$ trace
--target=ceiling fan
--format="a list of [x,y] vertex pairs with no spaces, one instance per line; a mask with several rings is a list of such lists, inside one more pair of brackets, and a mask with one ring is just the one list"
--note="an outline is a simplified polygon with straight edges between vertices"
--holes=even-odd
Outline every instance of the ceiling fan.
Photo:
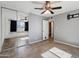
[[44,10],[41,14],[45,13],[47,10],[52,14],[53,14],[55,13],[51,10],[61,9],[62,7],[61,6],[57,7],[51,7],[51,5],[50,1],[46,1],[42,8],[35,8],[33,9]]

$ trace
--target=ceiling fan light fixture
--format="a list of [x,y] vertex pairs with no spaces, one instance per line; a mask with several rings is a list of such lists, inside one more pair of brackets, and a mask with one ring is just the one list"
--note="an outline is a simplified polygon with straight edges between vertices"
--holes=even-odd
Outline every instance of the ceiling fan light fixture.
[[44,10],[41,14],[45,13],[46,14],[51,14],[49,13],[53,14],[55,13],[51,10],[57,10],[63,8],[60,6],[56,7],[52,7],[51,2],[50,1],[46,1],[42,8],[36,8],[34,9]]
[[50,14],[49,10],[48,10],[43,14]]

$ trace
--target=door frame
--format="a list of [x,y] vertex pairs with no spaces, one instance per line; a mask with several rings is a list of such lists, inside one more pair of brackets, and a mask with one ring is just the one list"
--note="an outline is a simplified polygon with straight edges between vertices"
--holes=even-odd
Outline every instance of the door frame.
[[[53,22],[53,42],[55,38],[54,37],[54,27],[55,25],[54,20],[51,19],[51,22]],[[42,41],[43,39],[43,20],[50,21],[46,19],[43,19],[42,22]]]
[[[49,37],[50,42],[52,39],[54,42],[54,20],[51,19],[51,20],[48,21],[51,22],[51,38]],[[48,24],[49,26],[49,23]],[[49,29],[50,31],[50,28]],[[50,33],[49,32],[49,34],[50,34]]]
[[54,21],[53,20],[50,22],[53,22],[53,31],[52,36],[53,34],[53,41],[54,39]]

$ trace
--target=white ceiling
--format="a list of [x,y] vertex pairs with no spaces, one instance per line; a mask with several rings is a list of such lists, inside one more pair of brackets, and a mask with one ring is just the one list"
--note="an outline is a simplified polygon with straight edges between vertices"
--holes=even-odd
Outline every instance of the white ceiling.
[[[46,2],[44,1],[32,1],[32,3],[39,4],[44,4]],[[49,1],[52,3],[57,3],[62,1]]]
[[56,1],[52,2],[53,7],[54,6],[62,6],[62,9],[57,10],[53,10],[55,14],[53,14],[53,15],[49,13],[47,14],[42,14],[40,13],[44,10],[35,10],[34,8],[38,7],[42,7],[42,6],[44,2],[40,1],[39,2],[35,1],[19,1],[11,2],[13,1],[9,2],[11,1],[5,2],[7,1],[3,2],[0,2],[0,4],[3,4],[3,6],[8,7],[14,9],[23,11],[27,13],[32,13],[42,16],[48,17],[56,15],[67,12],[74,10],[79,9],[79,1],[64,1],[60,2],[62,1],[58,1],[54,2]]

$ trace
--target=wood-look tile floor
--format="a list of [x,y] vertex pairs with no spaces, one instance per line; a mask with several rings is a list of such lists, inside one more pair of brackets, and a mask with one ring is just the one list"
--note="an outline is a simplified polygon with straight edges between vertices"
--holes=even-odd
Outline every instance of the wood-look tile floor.
[[20,46],[24,45],[28,45],[28,40],[27,39],[23,40],[25,39],[22,40],[22,38],[13,38],[9,39],[5,39],[4,42],[2,49],[3,50],[5,50],[11,48]]
[[42,58],[41,54],[45,52],[50,49],[50,48],[55,47],[59,48],[73,55],[72,56],[72,57],[77,58],[79,57],[79,48],[75,48],[70,46],[58,43],[54,42],[56,43],[52,42],[51,42],[47,40],[45,41],[44,41],[37,43],[32,44],[27,46],[23,46],[18,48],[8,50],[1,53],[0,56],[1,54],[5,54],[8,55],[3,57],[17,58]]

